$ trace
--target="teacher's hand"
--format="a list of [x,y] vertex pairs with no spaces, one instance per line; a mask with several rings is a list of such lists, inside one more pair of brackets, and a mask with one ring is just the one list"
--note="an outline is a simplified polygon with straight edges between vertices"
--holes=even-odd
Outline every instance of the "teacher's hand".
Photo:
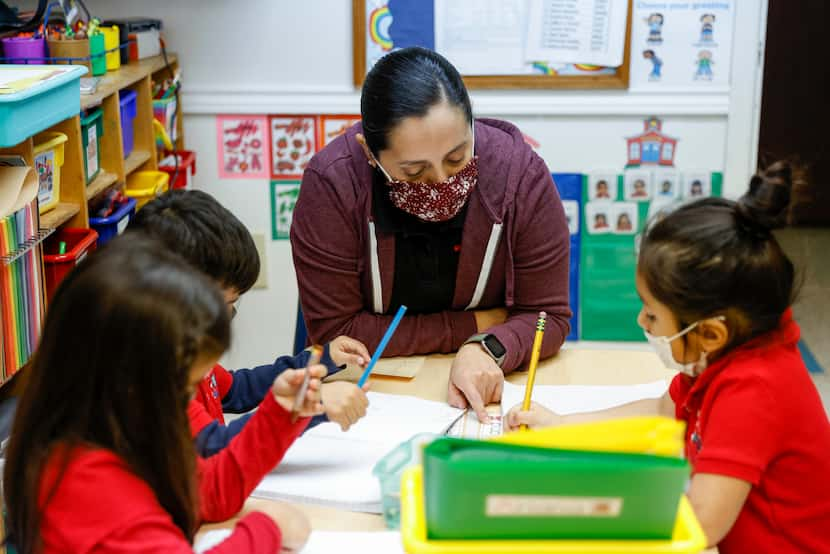
[[488,403],[500,401],[504,382],[504,374],[502,370],[490,356],[477,344],[468,344],[460,348],[452,364],[448,386],[448,404],[458,408],[472,407],[480,422],[487,422],[489,418],[485,408]]

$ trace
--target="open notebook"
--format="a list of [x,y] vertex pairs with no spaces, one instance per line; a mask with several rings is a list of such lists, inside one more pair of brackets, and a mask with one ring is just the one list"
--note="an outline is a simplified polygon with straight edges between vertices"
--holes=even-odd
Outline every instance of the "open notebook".
[[353,511],[381,513],[381,494],[378,480],[372,473],[374,465],[391,450],[414,435],[425,432],[444,433],[463,412],[442,402],[434,402],[411,397],[369,392],[369,405],[366,416],[345,433],[334,423],[324,423],[308,431],[293,444],[275,470],[264,478],[251,496],[326,505]]

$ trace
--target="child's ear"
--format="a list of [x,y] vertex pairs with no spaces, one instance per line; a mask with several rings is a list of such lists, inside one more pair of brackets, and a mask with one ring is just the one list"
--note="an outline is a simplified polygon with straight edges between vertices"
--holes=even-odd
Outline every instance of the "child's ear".
[[698,327],[698,334],[701,349],[706,352],[714,352],[723,348],[728,342],[730,337],[729,330],[724,321],[713,318],[702,321]]

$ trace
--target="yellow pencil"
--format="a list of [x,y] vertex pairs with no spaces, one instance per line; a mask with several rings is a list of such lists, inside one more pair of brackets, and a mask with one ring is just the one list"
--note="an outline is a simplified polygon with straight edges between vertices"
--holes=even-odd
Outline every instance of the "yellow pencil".
[[[522,410],[527,412],[530,408],[532,392],[543,339],[546,319],[546,312],[540,312],[537,321],[529,368],[528,376]],[[528,425],[522,424],[520,427],[521,430],[526,430]]]

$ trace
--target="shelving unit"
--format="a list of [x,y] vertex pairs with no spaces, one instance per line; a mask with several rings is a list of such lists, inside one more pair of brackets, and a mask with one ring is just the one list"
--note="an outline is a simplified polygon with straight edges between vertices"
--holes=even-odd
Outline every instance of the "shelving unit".
[[[90,204],[107,191],[116,188],[123,188],[128,175],[138,170],[156,170],[159,157],[156,147],[153,124],[152,82],[171,78],[163,56],[157,56],[126,65],[103,76],[95,94],[81,96],[81,111],[100,106],[103,112],[102,125],[103,131],[100,137],[100,170],[95,179],[87,186],[84,170],[84,153],[80,113],[41,131],[58,131],[68,136],[64,148],[64,163],[61,169],[61,177],[59,202],[54,208],[40,216],[40,228],[47,233],[62,227],[89,228]],[[119,93],[123,88],[136,91],[136,117],[133,122],[134,145],[131,154],[125,159],[123,155],[122,128]],[[14,146],[0,149],[0,155],[21,155],[31,167],[34,163],[34,136]],[[0,384],[0,399],[12,394],[26,375],[17,378],[19,371]],[[181,107],[179,103],[176,114],[178,136],[175,144],[178,149],[184,148],[181,120]],[[178,69],[177,56],[170,54],[168,58],[173,73]]]

